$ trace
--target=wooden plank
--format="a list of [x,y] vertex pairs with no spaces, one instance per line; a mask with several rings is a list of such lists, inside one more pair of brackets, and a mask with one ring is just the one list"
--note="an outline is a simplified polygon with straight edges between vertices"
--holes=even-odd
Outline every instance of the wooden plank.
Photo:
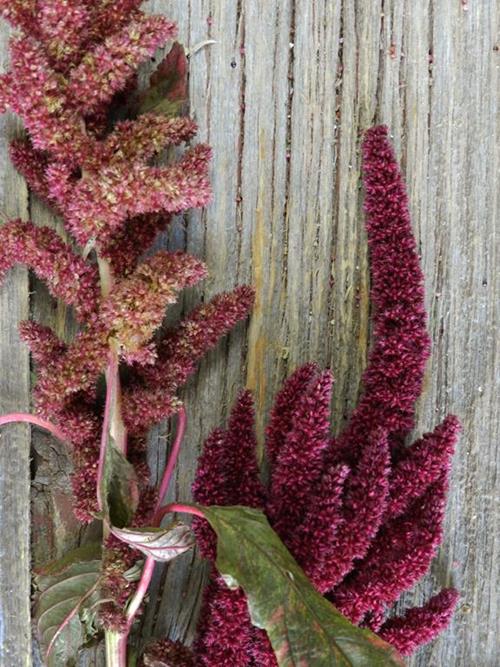
[[[0,664],[15,667],[28,667],[31,663],[30,588],[30,521],[29,514],[30,480],[30,427],[23,425],[3,427],[0,434],[0,525],[2,536],[0,547]],[[26,411],[29,406],[29,354],[17,336],[17,325],[19,321],[28,317],[28,273],[24,268],[16,267],[0,285],[0,406],[1,414],[17,411]],[[9,115],[0,117],[0,153],[2,157],[0,171],[0,208],[9,216],[26,218],[28,213],[26,188],[24,182],[14,171],[6,158],[8,142],[19,130],[19,122]],[[0,57],[3,65],[6,59],[6,44],[9,31],[1,24],[0,29]]]
[[[246,280],[255,283],[259,295],[250,326],[241,326],[206,359],[185,393],[190,426],[170,497],[187,500],[202,439],[225,417],[240,385],[252,387],[263,415],[283,377],[302,362],[313,358],[335,370],[334,431],[340,430],[358,395],[369,342],[369,278],[360,186],[359,141],[362,130],[377,121],[389,124],[406,173],[414,226],[422,253],[433,347],[424,394],[419,406],[417,433],[432,427],[446,412],[455,411],[465,424],[456,458],[443,546],[430,575],[403,603],[418,604],[441,586],[453,582],[464,594],[450,630],[408,662],[413,667],[446,665],[491,667],[496,664],[498,523],[495,513],[498,425],[494,410],[495,357],[495,237],[498,106],[498,51],[494,41],[498,23],[495,3],[442,0],[367,3],[344,0],[285,0],[279,3],[249,0],[222,3],[215,0],[154,0],[149,10],[167,13],[179,22],[181,40],[192,47],[210,37],[218,42],[193,54],[190,81],[192,111],[200,126],[200,137],[214,146],[214,202],[205,212],[192,214],[178,221],[163,240],[171,247],[183,247],[207,260],[212,275],[203,289],[206,297]],[[189,555],[156,574],[156,584],[144,622],[144,633],[191,640],[205,574],[203,565]],[[10,279],[20,304],[2,324],[2,340],[14,340],[15,317],[25,317],[27,298],[26,274],[18,270]],[[38,289],[30,310],[69,335],[72,326],[64,313],[54,314],[49,301]],[[27,199],[20,180],[8,170],[3,179],[12,192],[9,212],[26,214]],[[161,469],[170,437],[167,425],[152,431],[150,461]],[[2,381],[2,395],[27,403],[27,382],[18,372],[9,386]],[[16,640],[28,655],[26,625],[21,622],[8,628],[9,646]],[[9,477],[22,485],[27,473],[26,446]],[[47,442],[35,439],[38,481],[43,474]],[[36,488],[41,515],[54,513],[53,497]],[[20,593],[11,608],[26,619],[27,599]],[[64,530],[49,548],[63,550],[70,536]],[[11,501],[3,494],[0,521],[4,524]],[[183,306],[190,309],[203,295],[192,291]],[[17,368],[27,368],[26,354],[19,347]],[[26,511],[16,525],[26,541]],[[34,201],[31,208],[38,221],[48,220]],[[41,533],[35,539],[35,553],[42,555]],[[26,569],[19,582],[27,591]]]

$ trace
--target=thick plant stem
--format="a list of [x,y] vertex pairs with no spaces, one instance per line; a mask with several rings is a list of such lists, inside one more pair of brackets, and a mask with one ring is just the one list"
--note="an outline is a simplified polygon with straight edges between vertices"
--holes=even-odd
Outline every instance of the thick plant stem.
[[[121,396],[121,387],[119,375],[119,351],[114,343],[111,339],[110,344],[110,355],[107,368],[105,373],[107,386],[113,388],[109,410],[109,433],[118,449],[124,454],[126,454],[127,446],[127,438],[126,429],[123,421],[121,407],[122,403]],[[111,292],[114,284],[114,280],[109,262],[98,257],[98,265],[100,277],[101,293],[103,298],[107,298]]]
[[177,424],[176,435],[169,458],[164,471],[158,494],[158,500],[155,509],[155,516],[153,520],[156,526],[156,519],[168,489],[179,454],[186,428],[187,420],[186,411],[182,406],[177,415]]
[[111,631],[106,631],[105,636],[106,666],[109,667],[127,667],[127,634]]
[[[106,383],[106,398],[100,452],[97,491],[99,509],[103,508],[103,500],[101,494],[101,485],[105,459],[109,440],[113,440],[115,446],[125,455],[127,451],[127,436],[122,414],[121,388],[119,373],[119,351],[111,339],[107,368],[105,373]],[[123,633],[109,630],[105,631],[106,667],[127,667],[127,650],[128,630]],[[101,286],[101,294],[104,299],[108,297],[112,289],[114,282],[110,264],[98,256],[98,263]],[[109,527],[105,520],[103,536],[105,540],[109,533]]]

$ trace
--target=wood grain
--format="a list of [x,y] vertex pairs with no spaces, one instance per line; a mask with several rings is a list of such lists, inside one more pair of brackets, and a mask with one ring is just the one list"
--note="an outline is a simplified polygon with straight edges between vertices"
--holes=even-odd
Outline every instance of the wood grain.
[[[360,184],[359,143],[361,132],[373,123],[388,123],[406,174],[414,226],[422,256],[433,345],[424,394],[419,404],[418,433],[429,429],[450,410],[461,417],[465,428],[455,460],[443,546],[427,580],[405,597],[405,604],[419,604],[440,586],[452,583],[463,592],[459,610],[448,632],[409,661],[410,667],[494,667],[498,662],[498,498],[496,494],[498,423],[494,408],[498,385],[496,296],[498,292],[496,231],[498,152],[498,18],[496,2],[448,0],[358,2],[354,0],[233,0],[154,0],[149,10],[167,13],[178,21],[182,41],[190,48],[209,38],[217,41],[192,55],[190,81],[191,109],[200,126],[200,137],[214,146],[214,203],[205,211],[180,219],[164,240],[170,247],[184,247],[207,260],[211,273],[204,292],[208,296],[244,281],[255,283],[259,298],[249,327],[241,326],[208,357],[185,393],[190,425],[171,497],[188,500],[197,457],[204,437],[224,419],[240,385],[254,389],[259,407],[266,411],[281,380],[301,362],[314,358],[335,370],[334,430],[338,432],[357,399],[369,341],[369,281]],[[2,431],[0,498],[3,554],[0,583],[0,665],[30,665],[28,583],[28,436],[24,428]],[[28,406],[28,356],[15,335],[17,321],[29,313],[56,326],[62,335],[72,335],[69,314],[55,308],[37,282],[30,299],[25,271],[11,272],[1,291],[2,410]],[[156,585],[144,620],[143,633],[191,640],[196,622],[196,611],[204,581],[204,566],[190,555],[156,574]],[[68,518],[54,525],[55,491],[66,492],[67,464],[45,436],[33,438],[35,477],[32,499],[35,515],[46,518],[46,528],[34,532],[33,553],[37,560],[65,549],[73,542]],[[6,159],[6,139],[19,130],[12,119],[2,120],[2,182],[5,210],[47,223],[47,213],[28,194]],[[151,435],[150,463],[160,469],[169,439],[168,426],[158,426]],[[57,490],[43,484],[45,471],[57,464],[62,470]],[[182,306],[189,309],[202,295],[192,291]],[[4,62],[6,30],[0,34]]]

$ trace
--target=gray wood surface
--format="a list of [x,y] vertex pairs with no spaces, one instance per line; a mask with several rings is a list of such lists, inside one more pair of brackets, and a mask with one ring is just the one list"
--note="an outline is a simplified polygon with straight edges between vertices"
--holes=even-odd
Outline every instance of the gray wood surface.
[[[348,0],[157,0],[148,4],[152,10],[167,13],[179,22],[181,39],[190,48],[209,38],[217,41],[191,56],[191,109],[200,126],[200,137],[214,146],[214,203],[203,213],[194,213],[173,227],[166,242],[204,257],[212,273],[204,289],[208,296],[246,280],[256,284],[258,299],[249,327],[241,326],[208,357],[185,393],[189,415],[189,429],[171,497],[187,500],[201,441],[224,417],[240,385],[254,389],[260,407],[267,409],[279,382],[301,362],[311,359],[332,367],[336,375],[335,430],[339,429],[357,397],[369,340],[368,270],[359,175],[359,136],[371,123],[388,123],[406,173],[415,230],[421,249],[433,346],[424,394],[419,405],[418,433],[431,427],[449,410],[463,419],[464,431],[455,460],[444,543],[430,575],[404,602],[419,604],[440,586],[452,583],[462,591],[461,604],[449,631],[409,662],[412,667],[493,667],[500,662],[498,614],[497,469],[498,420],[493,407],[498,386],[496,297],[498,289],[495,219],[498,197],[498,20],[495,0],[383,0],[375,2]],[[29,435],[25,427],[2,430],[0,454],[0,666],[16,667],[30,664],[28,550]],[[53,306],[40,284],[29,280],[24,269],[12,272],[0,291],[1,410],[24,409],[29,405],[29,359],[16,336],[16,323],[30,312],[68,336],[74,327],[68,313]],[[33,434],[33,555],[36,562],[60,553],[75,542],[72,519],[67,509],[67,465],[63,453],[47,437]],[[145,633],[191,639],[205,570],[190,554],[156,575],[156,584],[144,622]],[[1,184],[6,212],[56,224],[15,175],[6,156],[6,140],[20,130],[13,119],[1,119]],[[151,464],[158,469],[164,459],[169,428],[160,425],[151,435]],[[6,29],[0,35],[1,59],[6,61]],[[199,295],[191,293],[183,306],[192,307]]]

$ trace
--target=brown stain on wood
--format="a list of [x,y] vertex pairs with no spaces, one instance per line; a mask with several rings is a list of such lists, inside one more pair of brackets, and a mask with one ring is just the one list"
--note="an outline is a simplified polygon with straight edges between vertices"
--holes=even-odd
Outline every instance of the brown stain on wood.
[[[218,42],[193,55],[190,78],[192,111],[200,127],[200,138],[214,145],[214,203],[202,216],[193,212],[187,225],[186,248],[207,260],[212,272],[208,294],[228,289],[237,282],[255,282],[259,297],[250,327],[241,327],[203,363],[197,378],[183,394],[190,414],[186,444],[169,500],[188,500],[196,461],[204,437],[225,418],[239,388],[246,383],[256,391],[258,403],[268,409],[283,376],[304,360],[316,359],[336,373],[335,430],[355,404],[369,339],[367,257],[359,182],[359,143],[361,131],[376,121],[388,124],[405,168],[414,227],[422,253],[433,354],[427,368],[425,392],[420,401],[417,431],[428,430],[449,411],[463,418],[464,431],[455,460],[443,546],[427,579],[405,597],[405,604],[420,604],[441,586],[453,583],[463,592],[460,608],[448,632],[409,661],[410,667],[492,667],[498,663],[495,622],[498,617],[497,517],[498,425],[495,391],[497,376],[495,295],[498,284],[495,228],[498,200],[494,177],[498,170],[498,55],[493,28],[497,23],[496,3],[470,2],[466,12],[459,1],[431,0],[424,2],[353,3],[346,0],[246,0],[222,3],[215,0],[153,0],[148,10],[167,13],[178,21],[181,39],[190,47],[208,38],[207,16],[212,16],[210,35]],[[0,571],[0,612],[5,621],[0,650],[0,664],[19,667],[32,664],[29,624],[29,438],[25,426],[2,431],[0,453],[0,524],[7,544]],[[30,314],[70,338],[75,330],[69,313],[54,307],[45,290],[21,269],[14,270],[0,291],[1,408],[8,410],[29,408],[29,358],[16,333],[18,320]],[[144,633],[191,640],[205,575],[204,567],[191,555],[158,573],[144,621]],[[52,453],[50,439],[34,431],[31,439],[34,473],[32,501],[34,515],[53,523],[47,543],[42,532],[33,532],[32,553],[36,562],[66,550],[80,538],[61,527],[68,519],[54,509],[59,493],[67,487],[69,470],[63,452]],[[8,162],[6,138],[21,132],[18,123],[1,120],[3,165],[0,179],[6,212],[52,225],[60,224],[31,196]],[[161,468],[169,431],[162,425],[151,434],[151,462]],[[82,657],[81,665],[103,665],[100,650]],[[7,30],[1,28],[2,62],[6,60]],[[185,231],[179,225],[170,236],[176,240]],[[48,472],[55,473],[57,484],[47,483]],[[196,294],[185,299],[188,307],[196,303]]]
[[[258,434],[261,439],[264,427],[264,411],[267,388],[266,350],[269,344],[264,335],[262,325],[265,316],[263,300],[267,287],[264,283],[263,265],[264,261],[264,250],[266,243],[264,224],[264,213],[262,199],[262,193],[266,185],[261,179],[259,186],[259,198],[255,215],[255,228],[252,239],[252,283],[255,289],[255,303],[252,310],[248,336],[247,387],[254,393],[256,412],[256,425]],[[259,144],[259,159],[265,160],[265,150],[261,134]]]

